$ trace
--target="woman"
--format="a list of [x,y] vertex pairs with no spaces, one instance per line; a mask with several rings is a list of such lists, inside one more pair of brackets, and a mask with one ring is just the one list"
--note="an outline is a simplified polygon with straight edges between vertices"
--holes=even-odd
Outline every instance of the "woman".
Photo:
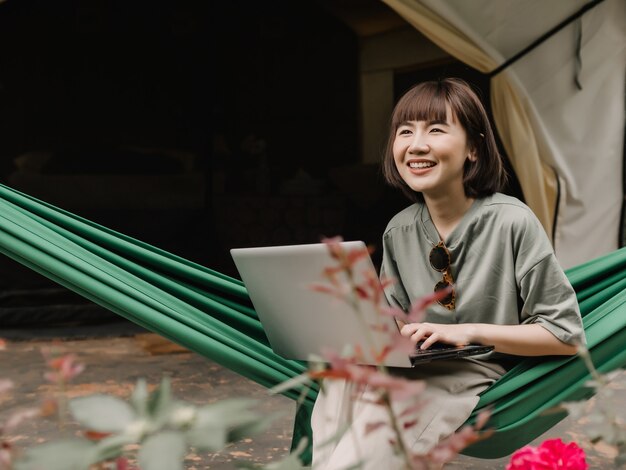
[[[439,361],[410,370],[392,370],[391,373],[425,381],[424,403],[417,425],[408,426],[402,437],[411,451],[425,453],[465,422],[478,401],[478,395],[502,375],[515,361],[515,356],[572,355],[585,338],[575,294],[557,261],[545,232],[529,208],[516,199],[499,193],[505,182],[506,176],[484,108],[468,84],[458,78],[420,83],[402,97],[393,111],[390,135],[383,163],[383,172],[388,183],[402,190],[414,203],[391,219],[383,236],[384,251],[381,277],[397,280],[385,291],[390,304],[408,311],[412,302],[435,290],[446,288],[451,292],[437,304],[429,307],[424,322],[403,324],[400,332],[426,349],[434,343],[494,345],[494,351],[485,356],[453,361]],[[365,468],[401,468],[402,460],[394,454],[388,441],[394,438],[387,427],[371,433],[371,424],[387,419],[385,410],[371,402],[370,390],[361,391],[356,397],[350,384],[339,381],[327,381],[314,409],[312,423],[314,439],[314,467],[327,469],[342,468],[363,459]],[[337,439],[332,438],[349,422],[352,429]]]

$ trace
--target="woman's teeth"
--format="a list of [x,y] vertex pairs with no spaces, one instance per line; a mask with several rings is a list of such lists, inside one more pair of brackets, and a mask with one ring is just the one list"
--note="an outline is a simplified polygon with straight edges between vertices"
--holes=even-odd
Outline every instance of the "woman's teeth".
[[435,164],[434,162],[410,162],[409,165],[410,168],[419,169],[429,168],[436,165]]

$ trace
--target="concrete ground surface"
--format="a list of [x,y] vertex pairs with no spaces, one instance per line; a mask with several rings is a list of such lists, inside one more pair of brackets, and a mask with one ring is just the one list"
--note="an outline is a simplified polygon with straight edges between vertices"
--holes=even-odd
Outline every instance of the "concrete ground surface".
[[[0,424],[4,421],[12,410],[37,405],[48,394],[53,393],[52,386],[42,378],[45,368],[40,348],[54,345],[64,351],[75,354],[86,366],[86,370],[69,384],[67,392],[70,397],[101,393],[127,398],[138,378],[145,378],[149,384],[157,385],[164,374],[170,375],[175,397],[196,404],[209,403],[231,397],[251,397],[259,400],[258,410],[266,413],[284,411],[283,417],[276,420],[271,427],[260,435],[228,447],[218,453],[212,454],[190,451],[185,459],[185,468],[190,470],[209,469],[235,469],[237,462],[267,463],[278,460],[289,452],[295,403],[283,396],[269,396],[266,389],[236,374],[197,354],[190,352],[155,335],[143,331],[129,324],[121,323],[117,325],[104,325],[69,336],[59,331],[0,331],[0,337],[8,338],[6,350],[0,352],[0,378],[11,378],[15,383],[15,388],[0,397]],[[585,420],[566,419],[532,443],[537,445],[546,438],[561,437],[565,442],[576,441],[585,449],[589,466],[593,469],[614,469],[614,450],[602,444],[592,446],[583,435]],[[10,437],[12,444],[22,449],[50,439],[77,432],[77,428],[70,425],[60,432],[55,420],[35,419],[22,424]],[[450,470],[467,469],[504,470],[509,459],[484,460],[460,456],[444,468]],[[613,395],[615,410],[625,410],[626,398],[622,392]]]

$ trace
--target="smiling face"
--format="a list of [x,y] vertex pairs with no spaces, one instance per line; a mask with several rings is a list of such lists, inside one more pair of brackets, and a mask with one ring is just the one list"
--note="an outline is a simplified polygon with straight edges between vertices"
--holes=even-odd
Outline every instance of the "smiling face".
[[401,122],[395,133],[392,150],[395,165],[400,176],[407,186],[413,190],[421,193],[427,198],[436,198],[444,196],[463,195],[464,191],[463,181],[465,164],[466,160],[475,161],[476,157],[469,147],[466,132],[455,117],[450,107],[447,104],[445,119],[426,121],[422,120]]
[[382,169],[385,179],[390,185],[399,189],[413,202],[423,202],[426,197],[442,194],[450,196],[458,195],[449,191],[458,189],[459,176],[461,177],[464,195],[469,198],[483,197],[501,190],[506,182],[506,174],[485,109],[476,94],[465,81],[453,78],[422,82],[408,90],[397,103],[391,117],[389,136],[383,158]]

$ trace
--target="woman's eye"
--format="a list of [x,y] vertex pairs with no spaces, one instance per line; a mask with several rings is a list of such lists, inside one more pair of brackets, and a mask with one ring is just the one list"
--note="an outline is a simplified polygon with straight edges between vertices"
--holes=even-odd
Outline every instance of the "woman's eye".
[[431,128],[430,132],[433,133],[439,133],[443,132],[443,130],[439,128]]
[[399,129],[398,134],[399,135],[406,135],[411,133],[412,132],[408,129]]

